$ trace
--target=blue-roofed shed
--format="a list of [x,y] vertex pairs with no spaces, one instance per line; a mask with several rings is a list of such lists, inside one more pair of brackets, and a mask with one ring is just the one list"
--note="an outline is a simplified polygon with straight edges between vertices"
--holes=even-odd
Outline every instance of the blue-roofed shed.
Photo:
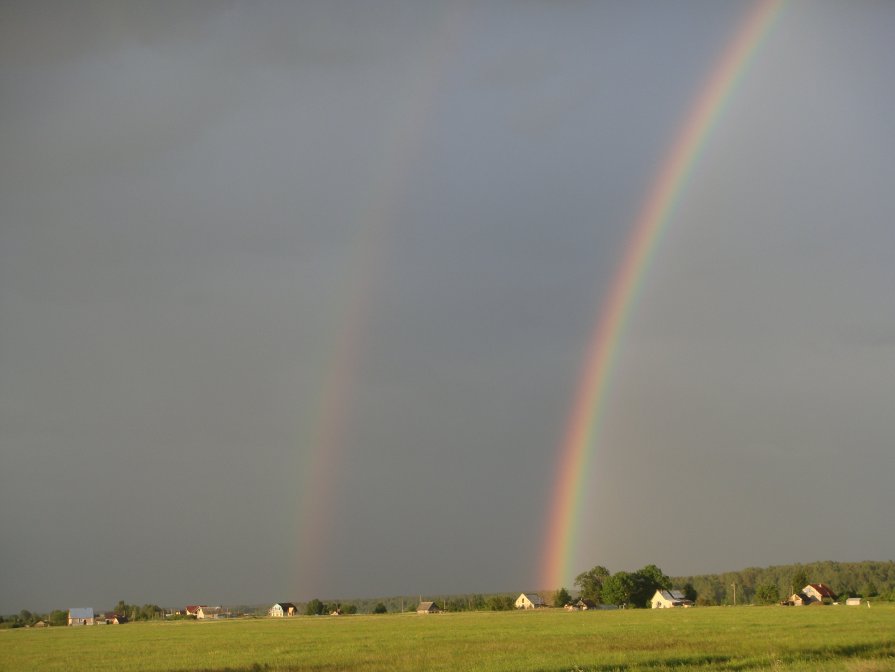
[[72,626],[77,625],[95,625],[95,616],[92,608],[69,608],[68,625]]

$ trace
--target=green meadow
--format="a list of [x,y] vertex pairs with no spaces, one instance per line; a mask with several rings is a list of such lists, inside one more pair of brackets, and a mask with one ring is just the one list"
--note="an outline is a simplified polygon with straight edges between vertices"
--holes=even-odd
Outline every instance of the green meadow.
[[587,671],[728,670],[847,670],[857,672],[895,670],[895,605],[863,607],[715,607],[675,610],[484,612],[420,616],[411,614],[255,619],[209,622],[153,622],[74,628],[0,630],[0,669],[20,671],[120,670],[137,672],[202,671],[388,670]]

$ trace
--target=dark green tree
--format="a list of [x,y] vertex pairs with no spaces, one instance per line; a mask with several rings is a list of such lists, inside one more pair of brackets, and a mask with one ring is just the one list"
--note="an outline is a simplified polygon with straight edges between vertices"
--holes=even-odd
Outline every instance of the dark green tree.
[[578,588],[580,597],[584,599],[588,599],[600,604],[603,600],[602,592],[604,581],[611,575],[608,569],[602,566],[595,566],[594,568],[580,574],[575,578],[574,585]]
[[381,602],[376,604],[373,610],[373,614],[383,614],[387,613],[387,608],[385,604]]
[[657,589],[668,589],[672,587],[671,579],[665,575],[656,565],[651,564],[646,566],[632,575],[634,582],[634,589],[631,594],[629,603],[642,608],[647,606]]
[[620,571],[610,576],[603,582],[602,593],[603,600],[608,604],[624,607],[632,603],[632,596],[637,589],[637,582],[635,576],[627,572]]
[[565,587],[563,587],[558,591],[557,591],[554,597],[553,607],[561,608],[568,604],[572,601],[571,595]]
[[794,593],[800,592],[809,582],[809,578],[805,569],[801,566],[797,566],[792,575],[791,582],[791,588]]
[[686,598],[692,602],[696,603],[698,598],[698,594],[692,583],[688,582],[681,588]]
[[307,603],[306,607],[305,614],[310,616],[317,615],[321,615],[325,613],[325,606],[320,599],[314,598]]
[[756,587],[754,595],[755,601],[759,604],[775,604],[779,599],[779,592],[776,584],[772,583],[765,583]]
[[512,596],[492,595],[486,600],[486,608],[492,611],[504,611],[513,609],[515,605]]
[[49,621],[50,625],[58,626],[62,626],[67,625],[68,612],[64,610],[53,610],[49,616]]

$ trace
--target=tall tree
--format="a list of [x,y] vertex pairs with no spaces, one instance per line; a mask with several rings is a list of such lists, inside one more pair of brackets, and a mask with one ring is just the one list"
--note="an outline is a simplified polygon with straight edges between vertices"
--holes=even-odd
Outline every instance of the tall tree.
[[635,592],[637,588],[637,582],[634,575],[623,571],[619,571],[604,580],[602,590],[602,596],[604,601],[608,604],[613,604],[617,606],[624,607],[632,603],[632,596]]
[[314,598],[308,602],[306,607],[305,614],[310,616],[315,615],[322,615],[325,611],[325,606],[320,599]]
[[779,598],[779,593],[776,584],[770,583],[766,583],[756,587],[754,597],[756,602],[760,604],[773,604],[777,602]]
[[588,599],[600,604],[603,600],[602,590],[605,580],[611,576],[609,570],[602,566],[595,566],[590,570],[583,572],[576,577],[574,584],[579,589],[579,596],[584,599]]
[[557,591],[554,597],[554,607],[561,608],[570,603],[572,599],[570,594],[566,588],[562,587],[559,591]]
[[793,592],[800,592],[809,582],[809,578],[805,569],[801,566],[797,566],[792,575],[791,584],[791,588]]
[[632,575],[634,581],[635,587],[630,596],[630,603],[639,607],[646,607],[649,603],[652,597],[658,589],[667,589],[671,588],[671,579],[664,574],[660,568],[653,564],[644,567],[640,570]]

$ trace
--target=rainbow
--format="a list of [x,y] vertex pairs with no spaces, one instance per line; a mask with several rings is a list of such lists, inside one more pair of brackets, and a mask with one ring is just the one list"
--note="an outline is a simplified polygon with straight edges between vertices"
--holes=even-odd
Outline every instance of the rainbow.
[[575,541],[589,461],[599,438],[610,381],[626,326],[650,263],[667,223],[671,220],[695,166],[717,121],[722,115],[757,49],[780,13],[784,0],[759,0],[748,13],[697,97],[641,207],[632,229],[622,260],[600,312],[586,353],[585,364],[561,445],[541,569],[540,585],[545,588],[557,588],[572,578],[571,564],[575,556]]

